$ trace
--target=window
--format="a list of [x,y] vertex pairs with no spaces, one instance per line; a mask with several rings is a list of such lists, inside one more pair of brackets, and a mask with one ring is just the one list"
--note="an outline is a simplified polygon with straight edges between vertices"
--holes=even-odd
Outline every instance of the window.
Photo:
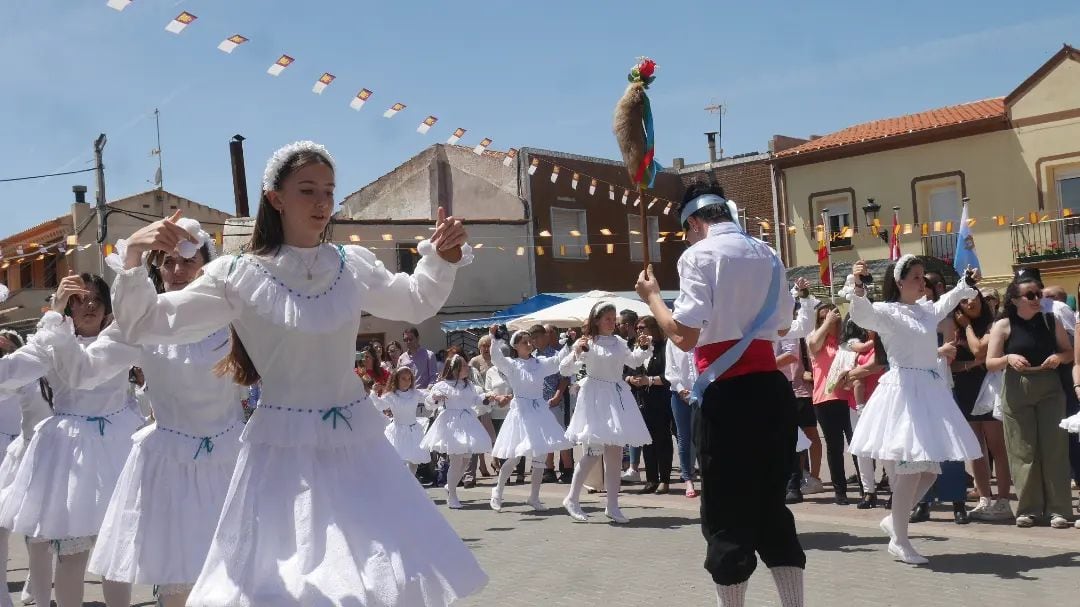
[[24,258],[19,265],[20,279],[20,288],[34,288],[33,279],[33,263],[31,258]]
[[[628,228],[630,252],[630,261],[635,262],[642,262],[643,258],[640,214],[629,214],[628,219]],[[657,216],[647,216],[649,247],[651,261],[655,263],[661,261],[661,250],[660,245],[657,241],[659,237],[659,221]]]
[[398,272],[413,273],[420,258],[419,254],[414,243],[397,243],[396,248],[397,268]]
[[929,218],[931,222],[942,222],[943,226],[947,222],[953,222],[955,231],[959,229],[959,221],[961,213],[961,202],[959,188],[954,184],[935,187],[929,190],[928,196]]
[[851,198],[846,196],[836,198],[826,199],[818,203],[818,211],[826,214],[828,222],[828,228],[831,239],[830,247],[851,247],[851,237],[839,238],[837,236],[843,232],[845,228],[854,229],[851,214]]
[[563,259],[587,259],[584,246],[587,242],[587,235],[586,212],[582,210],[560,208],[552,207],[551,212],[551,224],[553,257]]
[[1073,214],[1080,214],[1080,167],[1074,167],[1068,170],[1055,172],[1056,191],[1059,202],[1062,209],[1069,209],[1073,211]]
[[58,287],[57,265],[59,257],[56,255],[48,255],[44,261],[43,288],[54,288]]

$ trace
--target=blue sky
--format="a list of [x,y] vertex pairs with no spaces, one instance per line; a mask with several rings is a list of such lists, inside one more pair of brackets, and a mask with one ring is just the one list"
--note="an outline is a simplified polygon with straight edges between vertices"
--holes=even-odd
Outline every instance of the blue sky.
[[[253,200],[266,157],[280,145],[303,137],[325,143],[338,160],[339,197],[346,196],[461,126],[469,129],[466,145],[491,136],[494,149],[531,146],[617,159],[609,118],[636,55],[649,54],[661,64],[651,95],[656,118],[658,158],[667,166],[676,155],[695,163],[707,159],[703,131],[715,130],[716,120],[702,109],[712,102],[727,104],[722,145],[728,155],[765,149],[772,134],[822,134],[862,121],[1006,94],[1066,42],[1080,45],[1080,4],[1072,1],[909,1],[902,3],[688,1],[670,4],[651,2],[383,2],[239,0],[136,0],[122,14],[105,7],[105,0],[13,0],[0,5],[0,112],[4,145],[0,146],[0,179],[89,167],[96,134],[108,133],[106,190],[111,200],[148,189],[155,170],[153,109],[161,108],[166,190],[224,210],[233,210],[227,143],[234,133],[244,134]],[[92,174],[0,185],[0,235],[10,234],[68,211],[73,184],[93,185]],[[183,9],[200,18],[179,36],[164,32],[164,26]],[[229,56],[215,49],[220,40],[237,32],[252,39]],[[265,70],[284,52],[297,59],[279,78],[268,77]],[[361,113],[348,109],[348,102],[362,86],[376,93]],[[339,77],[321,97],[310,89],[324,70]],[[426,137],[416,133],[416,125],[429,113],[441,119]],[[410,106],[391,121],[381,111],[397,100]]]

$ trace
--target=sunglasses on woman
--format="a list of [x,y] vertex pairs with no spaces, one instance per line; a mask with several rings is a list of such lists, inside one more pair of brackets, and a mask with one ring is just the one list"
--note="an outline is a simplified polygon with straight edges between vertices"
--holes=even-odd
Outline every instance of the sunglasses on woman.
[[1034,301],[1038,300],[1042,298],[1042,294],[1036,291],[1030,291],[1019,296],[1030,301]]

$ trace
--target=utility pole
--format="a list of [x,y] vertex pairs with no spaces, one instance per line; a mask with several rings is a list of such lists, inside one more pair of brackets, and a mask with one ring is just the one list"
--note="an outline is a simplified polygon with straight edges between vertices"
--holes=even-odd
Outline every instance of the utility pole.
[[97,185],[96,209],[97,221],[97,237],[99,268],[99,274],[104,274],[104,258],[102,246],[107,236],[106,217],[106,201],[104,175],[104,169],[102,156],[107,140],[106,136],[103,132],[94,142],[94,151]]
[[726,114],[727,106],[721,103],[712,103],[704,108],[706,112],[712,115],[718,115],[719,123],[717,134],[719,142],[719,158],[723,158],[722,135],[722,126],[723,116]]
[[155,177],[155,185],[158,190],[163,190],[163,169],[162,150],[160,132],[159,110],[156,107],[154,112],[156,128],[156,137],[157,145],[152,154],[157,155],[159,165]]

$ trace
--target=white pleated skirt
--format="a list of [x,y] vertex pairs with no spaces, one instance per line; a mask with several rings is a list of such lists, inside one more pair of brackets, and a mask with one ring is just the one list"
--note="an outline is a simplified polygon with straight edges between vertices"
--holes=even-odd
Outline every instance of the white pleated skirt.
[[943,376],[918,369],[891,369],[884,374],[861,414],[850,444],[850,451],[853,455],[898,463],[960,461],[979,459],[982,455],[978,441],[953,398],[952,392]]
[[489,434],[471,409],[443,409],[431,425],[421,443],[421,447],[428,452],[436,452],[459,455],[466,454],[480,454],[490,452],[493,445]]
[[194,584],[206,559],[239,453],[242,422],[236,420],[208,443],[157,428],[156,423],[134,434],[134,443],[109,504],[89,565],[88,570],[109,580],[148,585],[177,585]]
[[507,459],[521,457],[538,458],[554,452],[572,448],[573,444],[565,437],[565,432],[553,414],[545,401],[536,399],[527,400],[515,398],[495,440],[492,450],[492,457]]
[[343,421],[324,420],[322,414],[259,407],[244,429],[240,454],[207,558],[186,605],[190,607],[326,607],[348,605],[371,607],[443,607],[482,588],[488,579],[472,555],[401,461],[400,456],[383,435],[384,418],[365,400],[351,407]]
[[640,446],[652,443],[650,434],[628,384],[621,380],[608,381],[587,377],[581,383],[574,412],[564,435],[571,443],[589,446]]

